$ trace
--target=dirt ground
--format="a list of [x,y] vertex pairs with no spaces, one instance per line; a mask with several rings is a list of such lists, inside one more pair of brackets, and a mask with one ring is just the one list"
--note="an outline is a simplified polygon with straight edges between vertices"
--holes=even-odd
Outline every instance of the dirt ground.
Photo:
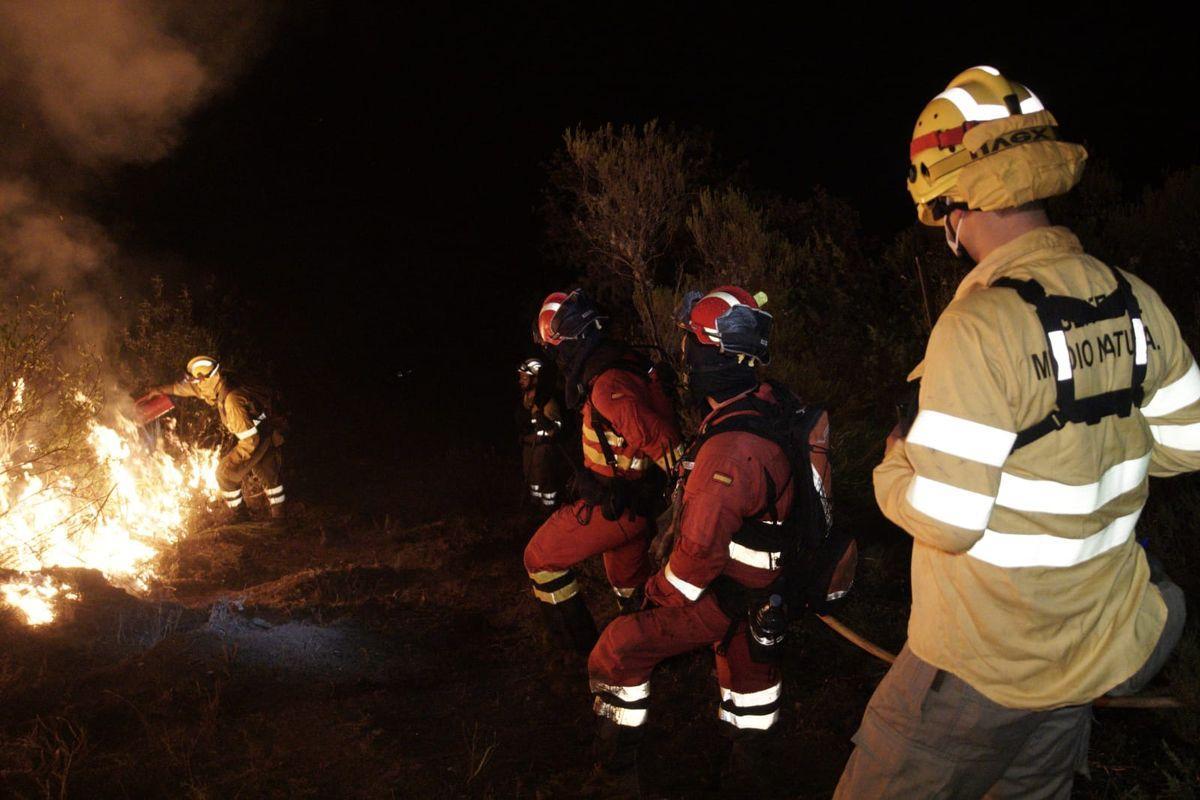
[[[263,522],[199,530],[164,558],[162,586],[139,598],[108,586],[97,573],[60,572],[81,597],[63,605],[56,624],[31,630],[0,614],[0,796],[40,798],[568,798],[581,796],[590,771],[589,747],[593,726],[583,661],[558,655],[545,644],[519,556],[538,519],[519,507],[520,488],[508,456],[491,452],[442,451],[432,463],[390,465],[342,496],[313,492],[285,526]],[[851,734],[884,667],[811,618],[795,624],[785,666],[785,702],[773,765],[774,797],[829,797],[849,751]],[[726,797],[717,787],[722,747],[711,654],[698,652],[664,663],[655,675],[642,772],[644,797],[662,798]],[[1171,711],[1097,711],[1089,780],[1077,780],[1076,796],[1101,798],[1187,796],[1196,786],[1195,743]],[[843,618],[893,652],[901,646],[907,610],[906,543],[897,535],[867,540],[858,601]],[[616,611],[595,563],[584,570],[587,599],[603,623]],[[446,493],[440,475],[457,475],[459,490]]]

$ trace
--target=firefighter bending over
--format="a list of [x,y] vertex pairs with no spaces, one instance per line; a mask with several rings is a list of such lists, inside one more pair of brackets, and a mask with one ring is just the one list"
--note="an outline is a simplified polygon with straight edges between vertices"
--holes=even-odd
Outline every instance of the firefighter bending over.
[[910,379],[920,378],[918,413],[907,431],[897,427],[873,479],[882,513],[912,536],[912,605],[906,646],[871,698],[835,797],[1067,798],[1075,771],[1086,771],[1092,700],[1137,691],[1155,675],[1181,636],[1185,613],[1183,594],[1139,544],[1135,526],[1149,494],[1149,476],[1165,477],[1200,469],[1200,373],[1170,311],[1146,282],[1088,256],[1069,229],[1051,226],[1040,200],[1072,190],[1080,178],[1087,151],[1059,140],[1056,120],[1031,91],[987,66],[961,72],[920,114],[911,144],[908,186],[922,223],[945,226],[947,243],[977,261],[932,329],[923,363]]
[[607,338],[606,320],[582,290],[568,295],[557,291],[546,298],[538,315],[538,335],[554,355],[566,380],[566,403],[572,410],[582,405],[583,467],[576,467],[575,481],[579,499],[555,512],[536,532],[524,551],[524,563],[551,634],[561,646],[582,654],[588,653],[596,640],[595,622],[582,597],[572,567],[590,556],[602,553],[607,576],[623,610],[634,610],[641,605],[641,587],[651,572],[648,550],[667,477],[681,453],[680,436],[670,401],[649,363],[630,348]]
[[149,393],[198,398],[216,409],[222,425],[237,438],[236,445],[223,456],[217,468],[217,480],[231,520],[235,522],[249,520],[249,513],[244,502],[242,484],[245,478],[252,474],[259,479],[268,502],[270,517],[284,518],[286,497],[280,476],[282,460],[281,456],[282,434],[273,424],[268,401],[256,392],[233,381],[223,373],[217,359],[202,354],[188,361],[186,376],[183,381],[153,387]]
[[563,453],[557,443],[563,427],[562,409],[556,394],[556,388],[541,359],[529,358],[518,367],[518,381],[522,393],[521,438],[523,471],[528,499],[541,509],[553,509],[562,502],[562,486],[565,475],[562,467]]
[[[739,287],[722,286],[705,295],[690,294],[682,311],[684,372],[691,399],[708,413],[681,467],[683,486],[680,528],[667,564],[646,583],[647,610],[615,619],[604,631],[589,659],[589,675],[599,727],[596,741],[597,777],[632,792],[636,779],[637,751],[648,709],[651,676],[657,662],[700,647],[713,647],[720,693],[719,717],[724,732],[734,743],[721,790],[752,793],[763,775],[763,744],[779,718],[782,682],[778,662],[786,623],[784,566],[809,541],[823,542],[832,530],[831,477],[828,456],[829,418],[822,408],[805,405],[783,386],[759,381],[754,367],[767,361],[770,315],[760,309],[758,299]],[[855,552],[843,551],[840,596],[848,589]]]

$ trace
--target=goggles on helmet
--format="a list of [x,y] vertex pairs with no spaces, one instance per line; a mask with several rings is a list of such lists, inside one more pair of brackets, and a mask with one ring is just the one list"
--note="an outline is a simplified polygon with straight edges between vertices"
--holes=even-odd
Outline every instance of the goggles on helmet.
[[[765,365],[769,362],[769,338],[773,317],[765,311],[742,304],[732,306],[716,318],[714,328],[704,328],[705,335],[716,342],[719,352],[753,358]],[[696,324],[691,319],[693,307],[704,297],[700,292],[690,291],[685,296],[682,305],[676,314],[676,319],[682,328],[693,332]]]
[[594,325],[599,330],[602,326],[602,322],[608,318],[601,315],[599,310],[582,289],[576,289],[569,294],[551,319],[549,325],[550,331],[557,340],[564,341],[574,340],[582,338],[588,329]]

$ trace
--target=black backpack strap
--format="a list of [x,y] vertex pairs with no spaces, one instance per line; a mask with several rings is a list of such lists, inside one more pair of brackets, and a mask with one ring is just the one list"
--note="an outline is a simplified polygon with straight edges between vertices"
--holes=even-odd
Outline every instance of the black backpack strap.
[[[1037,280],[999,279],[991,285],[1015,290],[1024,301],[1034,307],[1044,331],[1056,382],[1056,405],[1045,418],[1018,432],[1012,449],[1017,450],[1072,423],[1096,424],[1106,416],[1128,416],[1132,408],[1141,403],[1147,364],[1146,340],[1139,305],[1130,285],[1119,271],[1110,267],[1117,284],[1117,288],[1096,306],[1075,297],[1048,295]],[[1085,398],[1077,398],[1064,325],[1064,319],[1077,327],[1128,315],[1132,325],[1135,348],[1130,387]]]

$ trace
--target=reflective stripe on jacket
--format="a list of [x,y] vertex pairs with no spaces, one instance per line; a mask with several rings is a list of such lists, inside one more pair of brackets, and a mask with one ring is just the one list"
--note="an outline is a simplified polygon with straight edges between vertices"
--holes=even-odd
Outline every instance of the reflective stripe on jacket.
[[[681,437],[669,404],[662,392],[651,391],[646,380],[623,369],[611,368],[599,374],[594,380],[582,416],[582,440],[585,466],[601,475],[640,478],[653,462],[668,472],[682,452]],[[600,442],[600,435],[605,435],[608,450],[616,461],[614,466],[609,465],[605,447]]]
[[[1148,475],[1169,475],[1200,468],[1200,374],[1170,312],[1151,288],[1134,276],[1127,276],[1142,310],[1148,363],[1141,411],[1066,426],[1014,452],[1015,433],[1043,419],[1054,409],[1056,376],[1045,333],[1034,310],[1011,289],[990,286],[1001,277],[1038,280],[1049,294],[1099,299],[1115,290],[1115,280],[1106,266],[1085,254],[1075,236],[1063,228],[1040,228],[996,249],[966,277],[931,334],[923,364],[913,374],[921,377],[919,412],[906,439],[892,447],[874,473],[875,495],[884,514],[914,537],[909,645],[919,657],[962,678],[996,702],[1017,708],[1049,708],[1088,702],[1129,677],[1145,662],[1162,628],[1166,609],[1156,590],[1148,588],[1148,567],[1133,531],[1148,494]],[[1129,387],[1138,341],[1128,316],[1070,329],[1066,341],[1078,398]]]

